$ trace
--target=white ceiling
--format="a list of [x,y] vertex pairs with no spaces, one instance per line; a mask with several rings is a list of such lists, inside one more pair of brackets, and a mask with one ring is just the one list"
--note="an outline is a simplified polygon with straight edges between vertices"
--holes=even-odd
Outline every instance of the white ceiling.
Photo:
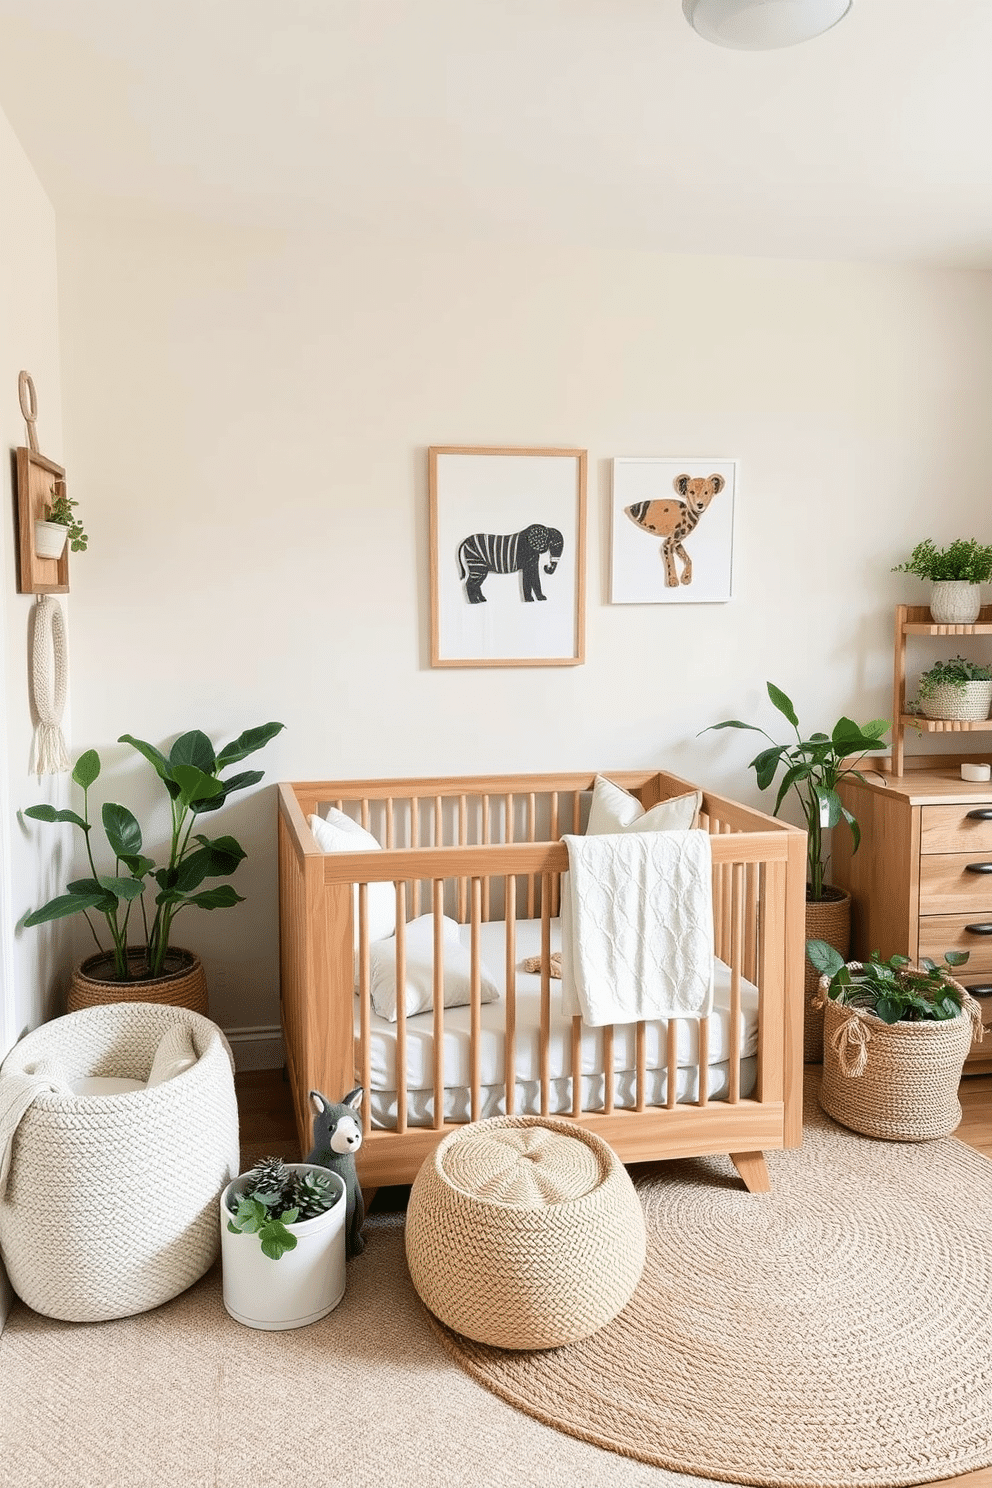
[[755,55],[714,47],[692,33],[676,0],[0,0],[0,102],[58,209],[66,213],[189,213],[231,223],[365,230],[403,236],[600,245],[675,252],[897,260],[992,268],[992,0],[856,0],[850,16],[825,36],[796,48]]

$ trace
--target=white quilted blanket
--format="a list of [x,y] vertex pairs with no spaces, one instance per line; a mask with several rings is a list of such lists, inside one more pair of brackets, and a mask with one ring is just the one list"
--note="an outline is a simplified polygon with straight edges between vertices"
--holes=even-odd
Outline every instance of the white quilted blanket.
[[709,1014],[713,997],[713,927],[710,834],[696,829],[565,837],[571,870],[562,879],[562,1008],[593,1026],[673,1016],[699,1018]]

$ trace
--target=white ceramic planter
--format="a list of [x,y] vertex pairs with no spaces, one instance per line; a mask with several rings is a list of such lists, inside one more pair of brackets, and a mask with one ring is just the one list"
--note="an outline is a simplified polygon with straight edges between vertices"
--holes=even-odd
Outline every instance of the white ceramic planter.
[[932,584],[929,606],[934,623],[959,624],[972,624],[978,617],[981,606],[981,586],[963,581],[939,581]]
[[67,542],[68,530],[64,525],[38,519],[35,523],[35,553],[38,558],[60,559]]
[[346,1283],[345,1223],[347,1210],[346,1188],[340,1176],[311,1163],[286,1164],[294,1170],[328,1173],[340,1190],[340,1200],[329,1210],[309,1220],[288,1226],[299,1243],[275,1261],[262,1252],[258,1235],[232,1233],[227,1226],[232,1213],[227,1202],[232,1195],[241,1195],[247,1184],[248,1174],[243,1174],[226,1187],[220,1198],[220,1214],[224,1304],[228,1314],[243,1325],[264,1330],[283,1330],[303,1326],[323,1318],[342,1300]]
[[932,720],[961,721],[981,721],[988,718],[992,707],[992,681],[972,680],[958,686],[949,683],[939,684],[920,700],[920,707],[924,716]]

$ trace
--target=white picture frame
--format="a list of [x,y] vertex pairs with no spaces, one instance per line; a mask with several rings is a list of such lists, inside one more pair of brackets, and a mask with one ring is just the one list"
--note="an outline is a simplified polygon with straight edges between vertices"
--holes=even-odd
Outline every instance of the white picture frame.
[[433,667],[564,666],[584,662],[584,543],[587,452],[577,449],[436,446],[429,449],[431,619],[431,663]]
[[727,603],[733,594],[733,536],[738,475],[737,460],[725,458],[617,457],[612,463],[611,602],[616,604],[659,603]]

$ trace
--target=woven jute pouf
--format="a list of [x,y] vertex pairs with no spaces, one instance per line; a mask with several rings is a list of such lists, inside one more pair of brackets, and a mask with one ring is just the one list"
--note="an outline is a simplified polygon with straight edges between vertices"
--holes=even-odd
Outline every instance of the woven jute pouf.
[[[846,959],[850,949],[851,895],[845,891],[832,889],[840,897],[821,900],[807,900],[805,908],[805,938],[824,940]],[[823,1012],[817,1001],[820,974],[806,956],[804,983],[804,1063],[819,1063],[823,1060],[824,1038]]]
[[13,1131],[6,1185],[0,1200],[0,1251],[15,1292],[34,1310],[65,1321],[96,1321],[139,1313],[165,1302],[201,1278],[219,1252],[218,1195],[239,1169],[238,1116],[229,1046],[217,1025],[195,1012],[163,1005],[124,1004],[83,1009],[40,1026],[17,1043],[0,1068],[0,1116],[11,1109],[27,1078],[54,1069],[67,1085],[84,1078],[147,1079],[162,1037],[180,1024],[188,1029],[195,1062],[162,1083],[117,1094],[75,1095],[44,1087],[30,1100]]
[[166,970],[160,977],[141,980],[140,973],[145,961],[145,950],[128,949],[127,958],[136,979],[123,982],[106,979],[105,973],[113,969],[113,957],[102,952],[90,956],[72,973],[67,996],[67,1012],[97,1005],[131,1002],[151,1002],[186,1008],[206,1016],[208,1012],[207,982],[202,962],[195,953],[177,948],[166,953]]
[[444,1139],[424,1163],[412,1187],[406,1219],[406,1253],[413,1284],[429,1311],[452,1330],[470,1339],[508,1349],[529,1350],[552,1348],[584,1339],[618,1315],[634,1293],[645,1263],[646,1238],[643,1214],[634,1186],[615,1153],[602,1139],[566,1121],[535,1117],[499,1117],[468,1125]]
[[829,975],[820,979],[819,1002],[823,1004],[824,1028],[823,1071],[819,1101],[823,1110],[841,1124],[866,1136],[890,1140],[921,1141],[950,1135],[960,1123],[962,1113],[958,1093],[963,1065],[974,1037],[981,1037],[981,1008],[962,986],[945,979],[962,994],[962,1015],[946,1021],[897,1022],[889,1025],[867,1010],[843,1005],[827,997]]

